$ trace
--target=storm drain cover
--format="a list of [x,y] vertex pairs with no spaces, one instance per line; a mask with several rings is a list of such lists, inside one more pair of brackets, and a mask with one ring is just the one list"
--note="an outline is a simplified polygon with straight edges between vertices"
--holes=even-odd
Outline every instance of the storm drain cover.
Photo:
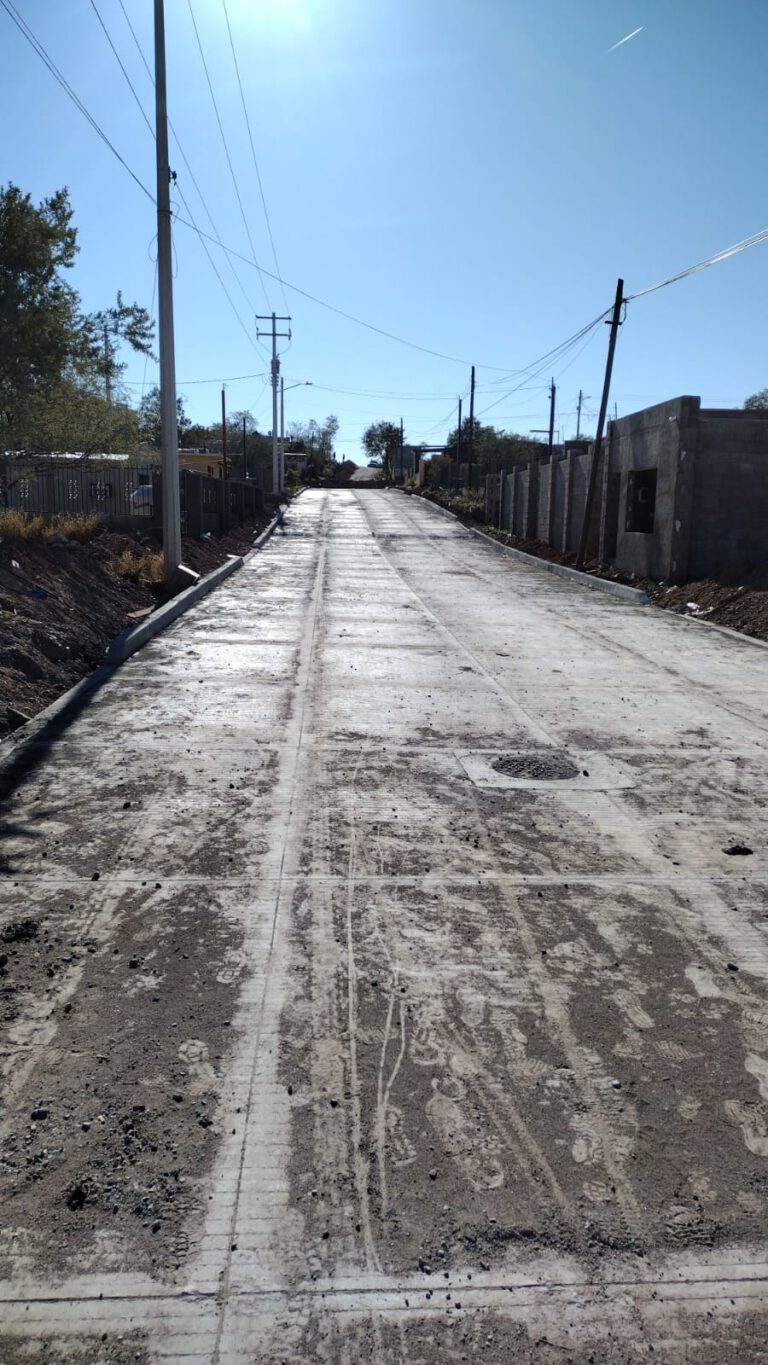
[[456,756],[467,777],[479,788],[502,790],[526,788],[554,793],[561,791],[606,791],[630,788],[635,785],[635,778],[618,760],[601,753],[542,747],[534,750],[501,751],[497,749],[456,752]]
[[580,770],[570,758],[563,754],[530,753],[528,754],[505,754],[494,760],[491,765],[494,770],[508,777],[546,781],[561,781],[571,779],[578,776]]

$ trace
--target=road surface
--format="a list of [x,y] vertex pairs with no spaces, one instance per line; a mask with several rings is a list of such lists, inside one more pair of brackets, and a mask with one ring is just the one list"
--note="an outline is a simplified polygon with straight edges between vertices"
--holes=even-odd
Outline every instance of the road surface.
[[74,721],[9,774],[0,925],[0,1362],[19,1362],[407,1362],[636,1363],[736,1365],[767,1360],[768,994],[765,647],[579,586],[499,556],[422,502],[390,490],[309,491],[292,505],[284,529],[243,570],[115,673]]

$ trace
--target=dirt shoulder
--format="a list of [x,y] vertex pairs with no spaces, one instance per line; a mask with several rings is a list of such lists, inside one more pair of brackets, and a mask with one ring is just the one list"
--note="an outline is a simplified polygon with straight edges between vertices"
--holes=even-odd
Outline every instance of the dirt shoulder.
[[[49,527],[31,535],[0,535],[0,739],[21,723],[19,717],[33,717],[103,662],[110,639],[152,610],[162,601],[162,559],[159,545],[150,539],[98,529],[51,536]],[[221,535],[199,540],[183,539],[183,562],[202,576],[210,572],[232,554],[245,554],[252,546],[254,536],[268,523],[268,514]]]
[[[641,589],[646,592],[654,605],[677,614],[701,619],[736,630],[757,639],[768,640],[768,565],[742,565],[722,572],[715,577],[693,580],[685,584],[672,586],[665,583],[620,573],[602,566],[596,561],[586,561],[585,573]],[[504,532],[486,524],[480,502],[469,504],[464,497],[429,490],[418,495],[452,512],[467,525],[474,526],[503,543],[547,561],[573,567],[576,555],[562,553],[543,542]]]

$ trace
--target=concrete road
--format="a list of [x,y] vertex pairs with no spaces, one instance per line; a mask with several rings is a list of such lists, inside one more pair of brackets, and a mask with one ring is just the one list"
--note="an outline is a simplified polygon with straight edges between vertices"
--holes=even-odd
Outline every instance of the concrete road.
[[766,927],[766,648],[693,623],[618,601],[500,557],[419,501],[382,489],[308,492],[291,507],[285,530],[227,584],[123,667],[50,747],[38,744],[7,803],[1,928],[0,1362],[23,1362],[408,1362],[742,1364],[767,1360],[768,938]]

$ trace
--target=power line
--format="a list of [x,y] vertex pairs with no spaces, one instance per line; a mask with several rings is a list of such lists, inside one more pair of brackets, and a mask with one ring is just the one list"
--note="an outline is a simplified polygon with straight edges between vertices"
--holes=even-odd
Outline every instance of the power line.
[[261,269],[256,260],[256,254],[234,169],[216,99],[196,21],[192,4],[192,0],[187,0],[190,15],[208,87],[232,180],[239,207],[253,259],[253,263],[259,272],[260,281],[268,309],[272,309],[267,292]]
[[[154,141],[155,130],[145,110],[95,1],[89,0],[115,58]],[[250,344],[255,347],[255,341],[243,320],[225,284],[211,255],[206,242],[200,239],[211,266],[234,313]],[[154,77],[149,67],[124,7],[123,0],[119,0],[125,18],[154,87]],[[190,172],[191,177],[207,212],[207,207],[177,136],[180,152]],[[176,188],[190,218],[194,222],[194,216],[181,186],[176,181]],[[247,303],[253,308],[247,293],[243,290]],[[211,218],[211,223],[215,231],[215,224]]]
[[135,173],[117,150],[97,121],[88,110],[48,53],[44,46],[19,14],[11,0],[0,0],[3,8],[27,41],[46,66],[54,78],[100,138],[121,164],[136,184],[154,205],[155,197]]
[[[280,269],[265,196],[248,113],[227,7],[226,0],[222,0],[223,7],[241,101],[244,116],[247,129],[251,152],[260,195],[276,273],[279,277],[282,273]],[[282,279],[280,284],[284,305],[288,312],[288,303]]]
[[669,277],[626,297],[625,302],[629,302],[661,289],[701,271],[713,265],[760,244],[768,239],[768,227],[712,256]]

